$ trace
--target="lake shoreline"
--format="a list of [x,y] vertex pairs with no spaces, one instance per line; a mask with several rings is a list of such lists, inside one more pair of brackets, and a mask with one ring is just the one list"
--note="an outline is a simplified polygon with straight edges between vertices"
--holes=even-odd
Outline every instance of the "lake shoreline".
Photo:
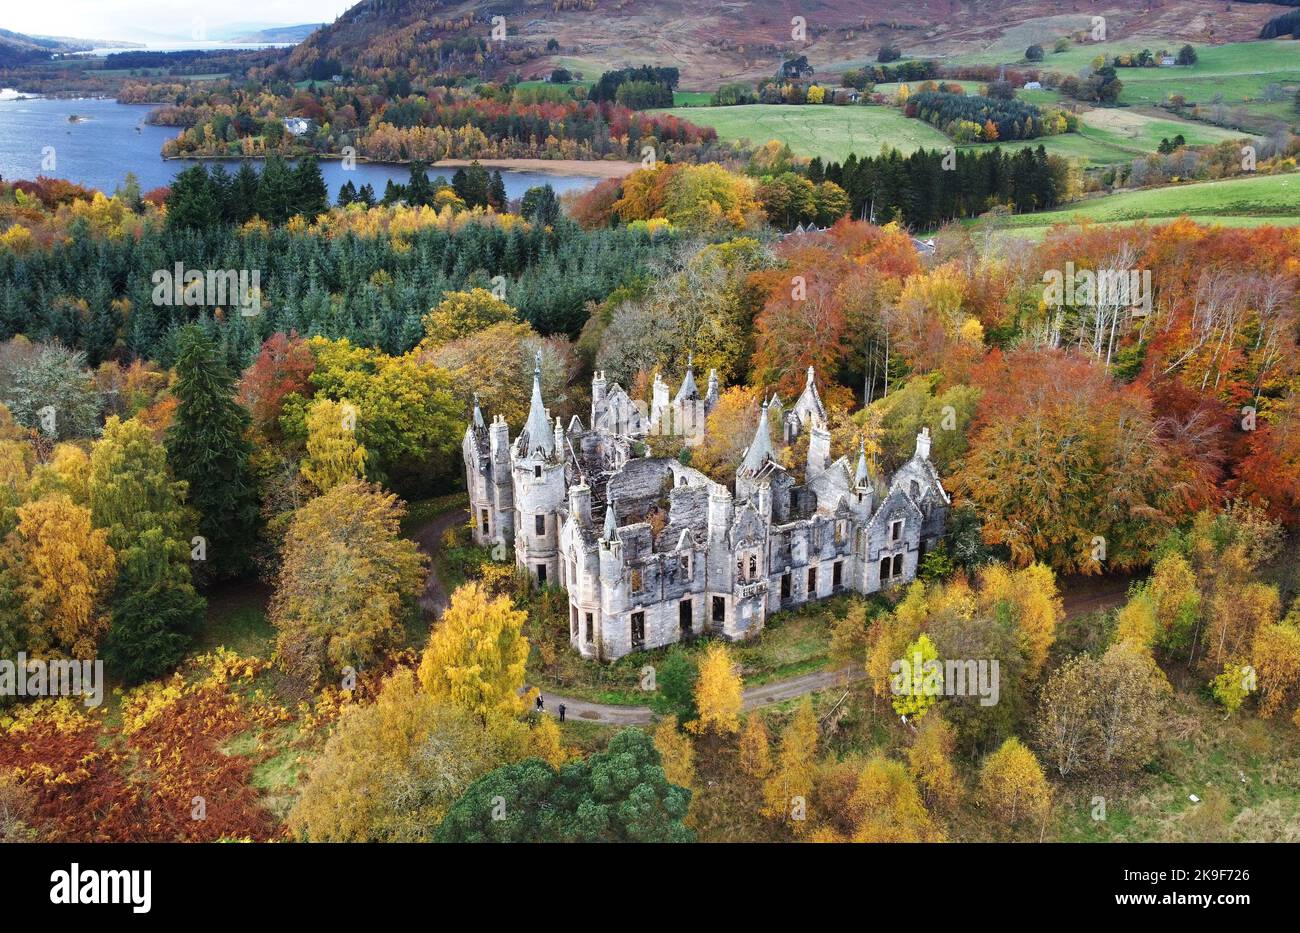
[[[641,167],[641,163],[609,160],[562,160],[519,158],[498,159],[445,159],[427,166],[430,171],[468,167],[476,160],[483,168],[566,176],[578,176],[602,179],[622,178]],[[206,162],[221,162],[264,161],[266,155],[192,155],[160,156],[163,161]],[[285,161],[294,161],[312,154],[321,162],[339,162],[345,157],[336,153],[283,154]],[[356,164],[410,167],[412,161],[381,160],[355,157]]]

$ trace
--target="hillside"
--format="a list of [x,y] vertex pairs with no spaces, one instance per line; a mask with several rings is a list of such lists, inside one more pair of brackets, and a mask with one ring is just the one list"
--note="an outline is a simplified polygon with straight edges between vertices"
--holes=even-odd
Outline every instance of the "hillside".
[[[589,74],[637,62],[679,67],[683,88],[712,90],[719,82],[756,79],[771,74],[782,53],[796,47],[820,70],[835,70],[872,60],[884,42],[896,44],[909,56],[960,56],[983,61],[1018,61],[1027,45],[1090,28],[1093,16],[1105,16],[1110,39],[1129,41],[1219,43],[1254,39],[1279,8],[1272,5],[1226,4],[1209,0],[1152,0],[1139,10],[1118,2],[1081,5],[1073,0],[917,0],[904,6],[890,0],[827,0],[800,10],[781,0],[731,0],[708,6],[683,0],[523,0],[448,2],[441,0],[364,0],[304,41],[293,54],[297,64],[336,59],[347,68],[436,70],[450,52],[472,53],[478,40],[488,38],[492,15],[504,15],[510,36],[505,49],[486,50],[485,66],[537,76],[560,64]],[[806,18],[806,43],[791,40],[791,17],[798,13]]]

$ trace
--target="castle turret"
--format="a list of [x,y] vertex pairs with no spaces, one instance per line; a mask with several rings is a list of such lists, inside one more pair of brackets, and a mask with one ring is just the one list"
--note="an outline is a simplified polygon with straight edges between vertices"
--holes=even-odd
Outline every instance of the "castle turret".
[[540,453],[548,455],[555,451],[554,437],[545,406],[542,399],[541,384],[541,353],[540,349],[536,353],[532,394],[528,417],[520,437],[522,456],[534,456]]

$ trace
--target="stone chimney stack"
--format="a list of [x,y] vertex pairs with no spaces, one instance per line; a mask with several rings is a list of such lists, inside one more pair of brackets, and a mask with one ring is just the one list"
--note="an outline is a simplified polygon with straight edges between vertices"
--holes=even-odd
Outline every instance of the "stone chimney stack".
[[592,495],[590,487],[584,483],[571,486],[569,493],[569,509],[570,519],[578,522],[581,527],[591,527],[591,515]]
[[919,460],[929,460],[931,448],[931,437],[928,427],[923,427],[917,437],[915,456]]
[[815,420],[810,424],[809,447],[806,474],[806,479],[809,480],[825,471],[831,463],[831,436],[828,429]]

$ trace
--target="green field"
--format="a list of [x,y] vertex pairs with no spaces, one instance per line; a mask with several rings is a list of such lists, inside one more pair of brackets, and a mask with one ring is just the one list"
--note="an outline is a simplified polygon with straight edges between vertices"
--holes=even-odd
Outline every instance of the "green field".
[[672,113],[698,125],[714,127],[723,140],[749,140],[755,147],[774,139],[787,144],[797,154],[809,157],[819,156],[825,161],[842,161],[851,151],[861,155],[876,155],[886,143],[906,154],[921,148],[944,148],[951,144],[945,135],[922,121],[910,119],[892,107],[867,106],[789,105],[744,105],[732,107],[680,108],[657,112]]
[[[1119,102],[1137,106],[1154,106],[1167,101],[1170,95],[1181,94],[1189,104],[1242,108],[1249,113],[1294,124],[1297,118],[1291,106],[1300,83],[1300,43],[1293,40],[1271,40],[1208,46],[1195,45],[1199,59],[1195,66],[1162,68],[1121,68],[1116,70],[1124,86]],[[1035,65],[1041,70],[1075,74],[1089,65],[1097,54],[1112,55],[1149,48],[1154,52],[1165,46],[1172,52],[1178,43],[1140,37],[1109,42],[1077,45],[1060,54],[1049,51],[1044,61]],[[955,58],[954,62],[1016,62],[1018,57],[998,48]],[[1282,100],[1264,101],[1266,87],[1278,85],[1283,95]]]
[[1173,186],[1109,195],[1050,211],[1012,216],[1001,220],[999,225],[1014,231],[1045,230],[1055,224],[1084,220],[1100,223],[1132,223],[1146,220],[1171,219],[1185,214],[1202,222],[1236,226],[1256,226],[1274,224],[1292,226],[1300,224],[1300,173],[1244,178]]
[[[678,107],[667,111],[697,124],[715,128],[723,140],[747,140],[756,147],[774,138],[788,145],[796,154],[808,157],[819,156],[825,161],[843,161],[849,154],[876,155],[886,143],[907,154],[921,147],[945,149],[952,144],[945,134],[921,121],[909,118],[890,106],[747,105],[731,107]],[[1135,157],[1156,152],[1161,140],[1181,133],[1190,145],[1203,145],[1244,135],[1199,123],[1141,113],[1135,110],[1094,110],[1085,115],[1083,132],[1001,145],[1005,148],[1043,145],[1047,152],[1094,165],[1129,161]],[[966,149],[988,148],[990,144],[960,147]]]

